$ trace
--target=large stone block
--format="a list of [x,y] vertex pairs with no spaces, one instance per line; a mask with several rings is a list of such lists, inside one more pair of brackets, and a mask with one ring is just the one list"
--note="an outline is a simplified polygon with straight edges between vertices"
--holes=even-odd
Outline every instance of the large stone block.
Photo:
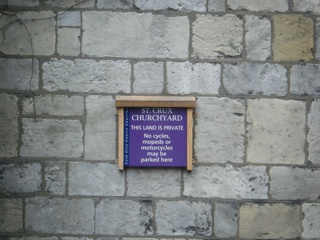
[[300,210],[300,206],[296,205],[288,205],[280,203],[270,204],[252,204],[244,204],[240,209],[239,235],[241,238],[256,239],[298,239],[301,233]]
[[0,199],[0,232],[2,233],[15,232],[21,231],[23,228],[23,209],[22,200],[18,199]]
[[93,0],[44,0],[43,2],[45,6],[57,7],[62,8],[93,8],[94,6],[95,1]]
[[119,0],[112,0],[114,1],[106,0],[97,0],[97,8],[100,9],[133,9],[134,7],[134,0],[125,0],[127,1]]
[[312,64],[308,63],[310,64],[300,65],[295,65],[292,67],[290,77],[291,81],[290,90],[291,94],[300,95],[306,95],[313,96],[311,95],[319,96],[320,94],[320,82],[318,79],[318,77],[320,73],[320,65],[318,64]]
[[95,221],[96,223],[96,228],[95,230],[96,234],[120,235],[135,235],[140,236],[149,235],[153,234],[153,220],[152,205],[150,201],[143,201],[139,202],[130,200],[121,200],[118,199],[114,200],[102,200],[97,204]]
[[124,13],[108,12],[83,12],[83,38],[82,51],[84,55],[103,57],[119,57],[142,58],[188,58],[189,28],[189,22],[187,16],[174,16],[169,17],[165,15],[152,14],[148,13],[138,13],[128,12]]
[[197,114],[195,130],[195,155],[198,162],[220,163],[233,162],[242,162],[244,157],[244,136],[245,132],[244,125],[244,121],[245,107],[240,102],[226,98],[211,98],[199,97],[196,103],[196,114]]
[[233,64],[225,64],[223,72],[223,82],[226,89],[229,94],[236,95],[272,95],[285,96],[287,93],[287,84],[286,69],[282,65],[276,64],[264,63],[266,64],[258,63],[247,63]]
[[151,1],[139,0],[135,0],[134,3],[135,7],[136,7],[141,10],[157,10],[155,11],[164,10],[187,11],[191,11],[204,12],[206,11],[206,0],[199,0],[195,2],[194,1],[184,0],[171,0]]
[[42,237],[36,236],[32,236],[30,237],[20,237],[22,238],[16,237],[17,238],[13,237],[11,237],[7,240],[59,240],[59,238],[57,237]]
[[238,225],[238,208],[237,204],[231,203],[217,203],[215,204],[214,217],[214,228],[215,236],[219,238],[227,238],[236,237],[237,233]]
[[291,167],[285,167],[280,166],[278,167],[272,167],[270,171],[270,179],[271,177],[270,186],[270,194],[274,199],[281,200],[315,200],[319,199],[320,193],[319,195],[320,189],[319,183],[320,173],[320,169],[314,169]]
[[240,10],[257,11],[261,11],[280,12],[285,12],[289,10],[288,0],[267,0],[269,1],[261,0],[228,0],[227,5],[228,3],[228,7],[232,10]]
[[293,0],[293,11],[301,12],[305,12],[309,13],[310,12],[314,14],[320,14],[320,8],[319,1],[317,0],[302,0],[304,1],[298,0]]
[[320,234],[320,217],[319,219],[320,213],[320,204],[318,203],[306,203],[302,205],[302,212],[304,215],[304,219],[302,220],[302,224],[303,228],[302,237],[305,239],[315,239],[319,238]]
[[75,158],[79,157],[83,155],[83,135],[82,126],[79,120],[66,120],[44,119],[23,119],[23,126],[22,145],[20,151],[20,155],[24,157],[40,157]]
[[39,6],[39,0],[7,0],[8,5],[11,6],[28,7],[32,7]]
[[242,44],[243,34],[243,20],[236,16],[228,14],[228,15],[219,16],[205,15],[197,15],[195,21],[192,25],[193,29],[192,43],[193,51],[192,56],[195,58],[206,59],[229,58],[240,57],[242,53],[243,48]]
[[157,233],[158,235],[191,236],[197,235],[206,236],[211,236],[212,232],[212,225],[211,204],[207,202],[193,201],[167,201],[161,200],[157,202],[155,216],[156,214]]
[[48,193],[58,195],[62,195],[66,194],[66,163],[62,161],[46,161],[45,166],[45,191]]
[[234,167],[228,164],[226,167],[218,166],[200,166],[194,167],[192,173],[187,172],[183,174],[184,186],[183,195],[189,197],[202,197],[209,198],[213,197],[220,198],[247,199],[268,199],[268,176],[266,172],[266,167],[260,166]]
[[304,148],[305,142],[306,106],[304,102],[292,100],[266,99],[257,99],[253,100],[248,100],[247,125],[248,134],[247,159],[248,162],[261,163],[295,164],[304,164],[305,159]]
[[70,28],[59,28],[57,32],[57,51],[60,56],[79,56],[80,54],[80,40],[81,36],[80,29]]
[[32,198],[26,199],[25,216],[25,226],[26,230],[42,233],[71,234],[93,234],[94,230],[94,204],[93,200],[87,199],[71,199],[53,198],[36,197]]
[[84,60],[80,59],[70,60],[60,59],[62,60],[52,59],[49,61],[44,63],[42,67],[43,69],[43,88],[50,91],[57,91],[62,90],[72,92],[108,93],[120,93],[118,92],[130,93],[131,64],[127,61],[120,61],[102,60],[98,61],[92,60]]
[[309,131],[307,136],[307,140],[309,145],[309,153],[308,160],[314,164],[320,164],[320,112],[320,101],[318,100],[312,102],[311,108],[307,118],[308,119],[308,123]]
[[202,63],[180,62],[167,62],[167,89],[169,94],[209,94],[213,95],[218,93],[220,85],[220,76],[221,68],[220,64]]
[[57,21],[57,26],[62,27],[80,27],[81,25],[81,15],[79,11],[60,11],[62,12],[58,12]]
[[226,10],[225,6],[226,6],[225,4],[226,0],[208,0],[208,11],[211,12],[224,12]]

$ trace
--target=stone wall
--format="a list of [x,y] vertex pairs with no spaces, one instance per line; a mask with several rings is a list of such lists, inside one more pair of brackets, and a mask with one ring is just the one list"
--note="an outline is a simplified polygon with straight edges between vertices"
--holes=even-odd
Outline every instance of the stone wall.
[[[221,239],[320,239],[320,64],[320,2],[316,0],[161,0],[0,0],[0,239],[19,240],[124,240]],[[194,168],[190,173],[184,169],[128,169],[120,172],[117,167],[117,132],[115,98],[116,94],[137,95],[193,95],[197,98],[194,123]]]

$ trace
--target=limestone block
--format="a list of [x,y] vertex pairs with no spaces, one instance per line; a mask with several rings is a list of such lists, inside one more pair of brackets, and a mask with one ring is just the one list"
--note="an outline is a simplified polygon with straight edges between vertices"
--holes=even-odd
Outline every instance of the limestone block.
[[160,62],[157,63],[153,62],[139,62],[134,65],[134,73],[133,92],[137,94],[159,94],[163,93],[164,83],[164,64]]
[[287,70],[283,66],[278,64],[262,63],[253,63],[245,62],[247,63],[233,64],[225,64],[223,72],[223,82],[226,89],[229,94],[236,95],[274,95],[283,96],[287,95],[287,89],[288,81],[286,75]]
[[243,162],[244,154],[244,136],[245,132],[244,125],[244,121],[245,107],[240,102],[226,98],[213,98],[199,97],[196,103],[196,115],[195,138],[195,156],[198,162],[217,163],[235,162],[238,163]]
[[218,166],[198,166],[193,168],[192,173],[184,173],[183,177],[184,181],[184,186],[183,195],[189,197],[202,197],[209,198],[213,197],[222,198],[245,199],[268,199],[268,177],[266,171],[266,167],[260,166],[234,167],[228,164],[226,167]]
[[83,155],[83,133],[81,124],[79,120],[65,120],[43,119],[22,119],[23,126],[22,145],[20,151],[20,155],[24,157],[40,157],[75,158],[79,157]]
[[305,159],[304,150],[305,141],[306,107],[304,102],[292,100],[266,99],[257,99],[253,100],[248,100],[247,123],[248,121],[247,130],[248,143],[247,150],[247,162],[262,163],[297,164],[304,164]]
[[161,200],[157,202],[156,208],[156,212],[157,234],[161,235],[188,236],[200,235],[203,236],[211,236],[212,232],[212,225],[211,204],[207,202],[193,201],[169,201]]
[[60,56],[79,56],[80,54],[80,29],[70,28],[59,28],[57,32],[57,51]]
[[17,100],[18,100],[16,96],[3,93],[0,93],[0,157],[17,157],[18,151],[19,134],[18,131],[18,116],[19,112],[18,111]]
[[0,232],[2,233],[15,232],[21,231],[23,228],[23,209],[22,200],[18,199],[0,199]]
[[126,93],[130,93],[131,66],[129,62],[124,60],[123,61],[101,60],[97,61],[93,60],[84,60],[80,59],[70,60],[60,59],[62,60],[52,59],[49,61],[44,63],[42,67],[43,69],[43,88],[49,91],[57,91],[62,90],[72,92],[106,93],[116,93],[121,92]]
[[227,14],[222,16],[204,15],[197,15],[195,21],[192,25],[193,29],[192,44],[193,50],[192,57],[196,58],[205,59],[232,58],[241,56],[243,48],[242,44],[243,32],[243,21],[238,17],[234,15]]
[[188,58],[189,31],[189,22],[187,16],[178,16],[154,15],[150,13],[142,13],[124,12],[120,13],[112,12],[103,12],[83,12],[83,37],[82,50],[83,54],[90,56],[105,57],[118,57],[141,58]]
[[304,65],[294,65],[291,70],[290,83],[291,83],[290,88],[291,94],[300,95],[307,95],[305,96],[312,95],[319,96],[320,94],[320,82],[318,79],[318,77],[320,73],[320,65],[318,64],[306,64]]
[[109,96],[89,96],[86,100],[87,116],[86,120],[85,137],[85,160],[115,160],[116,142],[116,110],[115,103],[113,98]]
[[261,0],[228,0],[227,5],[228,3],[228,7],[232,10],[240,10],[257,11],[261,11],[280,12],[285,12],[289,10],[288,1],[289,0],[267,0],[269,1]]
[[95,1],[93,0],[44,0],[44,5],[47,6],[63,8],[93,8],[94,6]]
[[300,206],[296,205],[289,205],[280,203],[268,204],[253,204],[249,203],[243,205],[240,209],[239,235],[241,238],[256,239],[292,239],[299,238],[301,233],[300,212]]
[[125,177],[124,173],[119,171],[116,165],[107,163],[99,163],[77,162],[69,162],[69,195],[80,195],[109,196],[123,196],[125,191]]
[[45,164],[45,184],[46,182],[45,189],[46,193],[48,193],[58,195],[62,195],[66,194],[66,163],[62,161],[47,161]]
[[314,38],[313,21],[311,18],[307,18],[300,15],[273,15],[274,31],[273,51],[274,57],[274,61],[309,61],[313,59],[312,51],[314,47]]
[[206,0],[191,1],[187,0],[171,0],[151,1],[140,0],[136,0],[134,1],[135,7],[136,7],[141,10],[157,10],[155,11],[164,10],[187,11],[191,11],[204,12],[206,11]]
[[320,211],[320,204],[318,203],[306,203],[302,205],[302,211],[304,215],[304,219],[302,220],[302,224],[303,228],[302,237],[306,239],[317,239],[320,235],[320,217],[319,219]]
[[202,63],[180,62],[167,62],[167,82],[168,80],[167,89],[169,94],[218,94],[219,89],[220,85],[220,76],[221,68],[220,64]]
[[[320,58],[320,18],[318,18],[316,19],[316,23],[315,36],[316,34],[315,43],[315,57],[318,61]],[[320,13],[320,10],[319,11]]]
[[309,153],[308,160],[314,164],[320,164],[320,112],[320,101],[318,100],[312,102],[311,108],[307,118],[308,119],[308,123],[309,131],[307,136],[307,140],[309,145]]
[[297,0],[293,0],[293,11],[300,12],[310,12],[314,14],[320,14],[320,5],[318,0],[303,0],[305,1]]
[[[26,230],[33,231],[40,233],[70,234],[94,234],[94,213],[95,209],[93,200],[87,199],[70,199],[56,198],[34,197],[26,199],[25,220],[25,226]],[[48,217],[48,213],[50,213],[50,217]]]
[[271,55],[271,24],[270,20],[266,17],[252,16],[246,16],[245,18],[246,22],[245,27],[245,36],[246,46],[247,58],[251,60],[266,61]]
[[[37,115],[63,116],[82,116],[84,112],[84,101],[83,97],[77,96],[54,95],[40,95],[33,98],[28,98],[23,101],[23,114],[34,114],[34,109],[36,114]],[[35,110],[34,108],[35,105]]]
[[223,0],[208,0],[208,11],[211,12],[224,12],[226,10],[225,7],[225,2],[227,1]]
[[15,6],[32,7],[39,6],[39,0],[9,0],[7,1],[9,6]]
[[80,27],[81,25],[81,16],[79,11],[60,11],[62,12],[58,12],[57,21],[57,26],[62,27]]
[[270,186],[270,194],[274,199],[283,200],[317,200],[319,197],[319,193],[320,189],[319,185],[320,171],[319,169],[312,169],[292,167],[280,167],[272,167],[270,171],[270,179],[271,177]]
[[11,90],[34,90],[38,89],[39,77],[38,60],[34,59],[26,58],[17,59],[19,58],[0,58],[0,89]]
[[219,238],[227,238],[236,237],[237,233],[238,226],[238,222],[237,218],[238,214],[238,208],[237,204],[231,203],[217,203],[215,204],[214,217],[214,228],[215,236]]
[[119,0],[112,0],[114,1],[106,0],[98,0],[97,3],[97,8],[100,9],[132,9],[134,6],[134,0],[125,0],[127,1]]
[[37,192],[41,190],[41,167],[40,163],[26,163],[22,164],[0,164],[0,191],[2,190],[7,192],[14,193],[26,193]]
[[150,201],[141,201],[141,202],[129,200],[118,200],[120,199],[110,200],[104,199],[97,204],[95,221],[96,223],[96,228],[95,230],[96,234],[120,235],[135,235],[140,236],[149,235],[153,234],[153,220],[152,205]]
[[59,240],[59,238],[57,237],[44,237],[33,236],[29,237],[25,237],[17,238],[19,237],[15,238],[11,238],[11,237],[7,240]]

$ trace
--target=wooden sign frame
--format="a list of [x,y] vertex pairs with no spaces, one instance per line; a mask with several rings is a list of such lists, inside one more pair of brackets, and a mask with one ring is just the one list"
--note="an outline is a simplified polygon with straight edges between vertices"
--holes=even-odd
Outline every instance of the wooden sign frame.
[[190,171],[192,170],[193,158],[193,113],[194,109],[196,100],[194,96],[116,96],[116,106],[118,109],[118,166],[119,170],[124,170],[124,108],[138,108],[142,107],[151,108],[186,108],[187,114],[187,154],[186,152],[187,157],[186,162],[187,160],[186,168]]

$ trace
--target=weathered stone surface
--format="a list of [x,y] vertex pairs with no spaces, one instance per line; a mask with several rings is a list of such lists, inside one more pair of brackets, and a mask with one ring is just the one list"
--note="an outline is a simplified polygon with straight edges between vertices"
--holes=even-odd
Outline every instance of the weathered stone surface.
[[133,92],[137,94],[159,94],[163,93],[164,83],[164,64],[160,62],[157,63],[153,62],[139,62],[134,65],[134,73]]
[[266,17],[252,16],[246,16],[245,18],[246,22],[245,27],[245,34],[246,48],[247,58],[251,60],[266,61],[271,55],[271,24],[270,20]]
[[11,238],[11,237],[7,240],[59,240],[59,238],[57,237],[44,237],[33,236],[29,237],[25,237],[17,238]]
[[211,207],[210,203],[206,202],[180,201],[167,201],[161,200],[157,202],[156,211],[157,234],[161,235],[190,236],[196,235],[207,236],[211,236],[212,232],[212,224]]
[[308,61],[313,59],[312,53],[312,49],[315,47],[313,42],[314,38],[313,22],[311,18],[307,18],[300,15],[273,15],[274,29],[274,36],[275,34],[273,45],[274,61]]
[[41,167],[40,163],[26,163],[22,164],[0,164],[0,191],[2,190],[6,192],[17,193],[23,193],[36,192],[41,190]]
[[38,89],[39,75],[38,65],[38,61],[36,59],[22,58],[24,59],[12,58],[0,58],[0,89],[9,90],[34,90]]
[[70,97],[63,95],[40,95],[33,98],[28,98],[23,101],[23,114],[34,114],[34,105],[35,107],[35,111],[36,115],[64,116],[79,116],[83,115],[84,109],[84,101],[83,97],[77,96],[70,96]]
[[65,8],[93,8],[94,6],[95,1],[93,0],[44,0],[44,5],[47,6]]
[[189,29],[189,22],[187,16],[180,16],[170,17],[163,15],[155,15],[148,13],[143,14],[130,12],[125,13],[105,12],[83,12],[83,43],[82,48],[83,54],[91,56],[108,57],[129,57],[140,58],[144,57],[153,58],[186,58],[188,55]]
[[70,28],[59,28],[57,32],[57,51],[60,56],[79,56],[80,54],[80,35],[81,37],[80,29]]
[[3,93],[0,93],[0,157],[16,157],[18,153],[18,139],[19,135],[18,130],[18,113],[17,98],[16,96]]
[[270,194],[274,199],[285,200],[289,200],[306,199],[315,200],[319,199],[319,194],[320,190],[319,183],[320,173],[320,169],[312,169],[292,167],[285,167],[280,166],[278,167],[272,167],[270,171],[270,179],[271,177],[270,186]]
[[43,69],[43,84],[45,89],[51,91],[65,90],[71,92],[109,93],[117,93],[119,92],[130,93],[131,64],[127,61],[120,61],[102,60],[98,61],[92,60],[84,60],[78,59],[74,60],[52,59],[49,61],[44,63],[42,67]]
[[312,102],[311,108],[307,118],[308,119],[308,123],[309,131],[307,136],[307,140],[309,145],[309,153],[308,160],[313,163],[316,164],[320,164],[320,112],[320,101],[318,100]]
[[245,107],[240,102],[226,98],[211,98],[199,97],[196,103],[196,108],[197,116],[195,130],[195,156],[199,162],[219,163],[234,162],[242,162],[244,155],[244,136],[245,132],[244,125],[244,119]]
[[[0,34],[2,34],[6,37],[2,39],[0,37],[0,51],[5,54],[12,55],[42,55],[46,56],[54,54],[55,50],[55,24],[56,26],[55,14],[51,11],[42,11],[38,12],[26,11],[22,11],[12,15],[13,14],[4,15],[0,20],[0,28],[5,25],[8,25],[0,30]],[[21,24],[20,21],[23,21],[24,24]]]
[[102,9],[132,9],[134,6],[134,0],[125,0],[127,1],[119,0],[112,0],[114,1],[106,0],[98,0],[97,3],[97,8]]
[[83,237],[62,237],[61,240],[95,240],[93,238]]
[[192,56],[195,58],[206,59],[228,58],[233,57],[240,57],[242,53],[243,48],[242,47],[243,24],[243,20],[234,15],[227,14],[222,16],[202,15],[197,15],[195,22],[192,24],[193,30],[192,42],[193,52]]
[[220,64],[202,63],[180,62],[167,62],[167,82],[168,80],[167,89],[169,94],[190,94],[194,93],[201,94],[217,94],[220,86],[220,76],[221,68]]
[[9,6],[19,6],[30,7],[39,6],[39,0],[9,0],[7,1]]
[[[97,240],[118,240],[121,238],[113,237],[104,237],[100,238],[97,238]],[[123,239],[125,239],[124,237]]]
[[225,64],[223,75],[223,79],[224,85],[228,93],[234,95],[272,95],[285,96],[287,93],[287,84],[286,69],[282,65],[276,64],[264,63],[266,64],[258,63],[247,63],[233,64]]
[[58,12],[57,21],[57,26],[62,27],[80,27],[81,25],[81,16],[79,11],[66,11],[68,12],[63,11],[62,12]]
[[20,155],[24,157],[58,157],[74,158],[82,156],[83,152],[83,133],[81,123],[77,120],[65,120],[43,119],[23,119],[23,126],[22,145],[20,151]]
[[320,217],[319,219],[320,211],[320,204],[318,203],[306,203],[302,205],[302,211],[304,215],[304,219],[302,220],[302,224],[303,228],[302,237],[305,239],[317,239],[320,235]]
[[238,208],[237,204],[229,203],[217,203],[215,204],[214,217],[214,228],[215,236],[219,238],[225,238],[236,237],[238,226],[237,220],[238,212]]
[[85,133],[85,160],[115,160],[116,142],[116,112],[115,103],[113,98],[108,96],[89,96],[86,100],[87,115]]
[[64,195],[66,192],[66,163],[61,161],[47,161],[45,164],[45,183],[46,183],[45,187],[45,191],[48,193],[58,195]]
[[18,199],[0,199],[0,232],[3,233],[14,232],[21,231],[23,228],[23,209],[22,200]]
[[225,7],[225,2],[227,1],[223,0],[208,0],[208,11],[211,12],[224,12],[226,10]]
[[229,0],[227,1],[228,7],[232,10],[240,10],[257,11],[261,11],[280,12],[285,12],[289,10],[288,1],[289,0],[267,0],[269,1],[261,0]]
[[291,82],[290,80],[291,85],[290,88],[291,94],[302,95],[314,95],[319,96],[320,94],[320,82],[318,79],[318,77],[320,73],[320,65],[318,64],[307,64],[303,65],[294,65],[291,70]]
[[70,162],[69,167],[69,195],[80,195],[111,196],[123,196],[125,191],[125,177],[124,173],[119,171],[116,165],[107,163],[98,163],[76,162]]
[[[26,230],[39,232],[40,233],[50,233],[73,234],[93,234],[94,230],[94,204],[93,200],[85,199],[69,199],[55,198],[33,197],[26,200],[25,226]],[[48,213],[50,213],[50,217],[48,217]]]
[[266,171],[266,167],[261,166],[234,167],[231,165],[227,165],[226,167],[216,166],[200,166],[194,167],[192,174],[187,172],[183,174],[184,184],[184,188],[183,195],[190,197],[204,197],[209,198],[213,197],[222,198],[247,199],[268,199],[268,177]]
[[127,194],[128,196],[145,197],[153,196],[154,197],[180,197],[181,181],[181,177],[180,170],[172,169],[166,169],[168,170],[160,169],[139,169],[135,170],[133,169],[127,172],[127,189],[128,187]]
[[247,155],[247,161],[257,163],[268,163],[291,164],[303,164],[305,160],[304,150],[305,141],[306,107],[304,102],[292,100],[266,99],[256,99],[254,100],[248,100],[247,125],[248,138]]
[[315,43],[315,57],[318,61],[320,58],[320,18],[318,18],[316,19],[316,23],[315,36],[316,34]]
[[301,233],[300,212],[300,206],[296,205],[288,205],[280,203],[273,204],[262,204],[258,205],[254,204],[246,204],[241,207],[240,210],[239,236],[242,238],[255,239],[292,239],[299,238]]
[[293,11],[302,12],[310,12],[314,14],[320,14],[320,5],[318,0],[303,0],[305,1],[297,0],[293,0]]
[[187,0],[171,0],[151,1],[139,0],[135,0],[134,2],[136,7],[141,10],[155,10],[159,11],[160,10],[165,10],[186,11],[192,11],[205,12],[206,10],[206,0],[200,0],[195,2]]
[[150,201],[142,201],[140,202],[128,200],[121,200],[117,199],[115,200],[103,200],[97,205],[96,210],[96,216],[95,220],[96,224],[96,228],[95,230],[96,234],[120,235],[136,235],[140,236],[153,234],[153,230],[152,223],[153,220],[152,205]]

